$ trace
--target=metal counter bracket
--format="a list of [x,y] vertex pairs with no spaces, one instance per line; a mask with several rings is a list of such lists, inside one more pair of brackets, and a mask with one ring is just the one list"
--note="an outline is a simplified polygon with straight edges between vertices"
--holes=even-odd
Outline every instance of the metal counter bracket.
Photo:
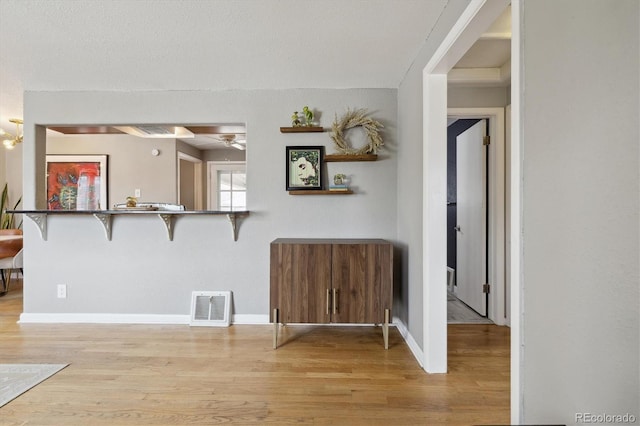
[[112,214],[94,213],[93,216],[99,220],[103,226],[104,228],[106,237],[108,241],[111,241],[112,229],[111,225],[112,219]]
[[47,241],[47,213],[38,213],[34,212],[32,213],[26,213],[26,216],[30,218],[37,226],[40,232],[41,238],[45,241]]
[[231,225],[233,240],[237,242],[239,223],[238,217],[244,217],[249,215],[249,211],[238,211],[234,212],[220,211],[181,211],[161,212],[157,211],[141,212],[140,211],[130,212],[122,210],[86,211],[70,211],[66,210],[62,211],[50,210],[15,210],[6,212],[13,213],[24,214],[32,220],[38,228],[42,239],[47,242],[47,221],[48,215],[93,215],[102,225],[105,232],[106,240],[112,241],[112,226],[113,216],[120,215],[144,215],[153,214],[158,216],[163,222],[166,228],[169,241],[173,241],[174,227],[174,223],[177,217],[199,215],[226,215]]
[[167,232],[169,241],[173,241],[173,216],[175,215],[169,214],[163,214],[161,213],[157,215],[160,217],[164,223],[166,227]]

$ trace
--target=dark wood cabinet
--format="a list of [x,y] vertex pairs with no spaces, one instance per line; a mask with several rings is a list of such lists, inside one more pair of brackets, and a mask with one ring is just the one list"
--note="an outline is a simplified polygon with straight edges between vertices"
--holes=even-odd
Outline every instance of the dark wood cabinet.
[[393,247],[390,242],[379,239],[276,239],[270,245],[270,305],[274,327],[274,348],[277,347],[278,328],[280,323],[334,323],[383,324],[383,335],[386,349],[388,345],[388,326],[393,294]]

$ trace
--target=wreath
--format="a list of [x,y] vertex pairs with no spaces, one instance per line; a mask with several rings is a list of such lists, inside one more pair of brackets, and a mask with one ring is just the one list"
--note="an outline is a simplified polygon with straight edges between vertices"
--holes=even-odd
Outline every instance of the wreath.
[[[354,110],[347,110],[346,114],[339,121],[336,114],[335,120],[332,126],[332,131],[330,135],[334,142],[338,151],[343,154],[354,155],[368,154],[371,153],[376,154],[378,150],[384,143],[379,133],[379,129],[384,127],[381,123],[368,117],[366,109],[358,109]],[[368,139],[368,144],[358,149],[350,147],[344,137],[344,132],[355,127],[362,127],[366,134]]]

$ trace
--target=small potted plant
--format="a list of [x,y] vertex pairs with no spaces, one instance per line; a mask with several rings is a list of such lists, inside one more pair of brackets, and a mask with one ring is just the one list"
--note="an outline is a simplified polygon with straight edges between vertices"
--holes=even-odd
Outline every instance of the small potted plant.
[[308,106],[304,106],[303,109],[303,113],[305,120],[305,126],[311,127],[313,124],[314,113],[313,112]]
[[342,185],[344,184],[344,180],[347,176],[344,174],[339,173],[339,174],[334,175],[334,184],[337,185]]

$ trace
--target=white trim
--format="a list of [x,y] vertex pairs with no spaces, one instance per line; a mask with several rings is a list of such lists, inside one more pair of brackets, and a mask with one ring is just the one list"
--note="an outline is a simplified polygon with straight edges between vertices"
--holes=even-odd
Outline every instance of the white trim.
[[[164,324],[189,325],[191,319],[189,314],[183,315],[139,314],[106,314],[84,313],[21,313],[19,323],[84,323],[107,324]],[[270,324],[270,319],[269,315],[263,314],[232,314],[232,324],[245,325],[263,325]],[[327,323],[320,323],[316,324],[306,323],[301,323],[298,325],[335,326],[375,326],[378,324]],[[394,323],[389,326],[394,326],[399,322],[404,329],[406,335],[406,327],[398,319],[394,317]],[[297,325],[293,323],[289,325]]]
[[486,32],[478,39],[483,40],[510,40],[511,38],[511,33],[509,32]]
[[524,112],[522,108],[521,94],[524,90],[524,85],[522,79],[524,72],[521,35],[522,25],[523,5],[520,0],[512,0],[512,60],[511,113],[511,154],[510,158],[511,184],[510,204],[511,210],[510,220],[511,224],[510,242],[511,246],[510,256],[511,308],[510,322],[511,326],[511,424],[521,424],[524,420],[524,391],[523,376],[524,350],[524,306],[523,302],[524,284],[524,279],[521,267],[523,254],[522,231],[522,193],[523,175],[522,164],[524,152],[522,148],[524,139],[522,128],[524,117]]
[[428,74],[445,74],[449,72],[464,55],[475,42],[485,34],[485,32],[510,3],[510,0],[472,0],[453,26],[425,67],[424,72]]
[[[190,321],[190,315],[167,315],[145,314],[98,314],[84,313],[80,314],[66,313],[21,313],[19,323],[48,323],[52,324],[61,323],[84,323],[107,324],[162,324],[189,325]],[[234,314],[232,324],[253,325],[260,325],[269,324],[269,315]]]
[[425,368],[423,363],[424,359],[424,354],[420,347],[415,340],[408,330],[407,326],[397,317],[393,317],[393,323],[396,327],[398,331],[401,335],[419,364],[421,368]]
[[245,325],[264,325],[270,323],[270,318],[268,314],[264,315],[240,314],[233,314],[232,317],[232,324]]
[[200,163],[203,161],[202,160],[198,158],[185,153],[181,151],[177,151],[178,159],[182,159],[193,163]]
[[447,166],[446,162],[447,134],[447,74],[425,74],[423,86],[424,117],[423,154],[423,323],[424,369],[430,373],[447,373],[447,316],[446,269],[447,261],[445,248],[447,243],[446,222],[447,217],[446,212]]
[[504,108],[448,108],[448,117],[463,118],[489,118],[489,133],[491,137],[491,147],[489,151],[489,160],[490,168],[487,172],[490,186],[488,203],[489,207],[489,228],[487,236],[489,247],[489,265],[488,274],[491,287],[488,316],[496,325],[505,325],[505,311],[504,307],[505,295],[504,285],[505,279],[505,172],[505,131]]
[[145,314],[104,314],[82,313],[75,314],[71,313],[21,313],[19,323],[83,323],[106,324],[180,324],[188,325],[190,320],[190,315],[167,315]]
[[457,84],[461,83],[468,84],[503,84],[505,81],[501,73],[501,68],[457,68],[451,70],[448,74],[448,84]]
[[[208,188],[207,195],[207,210],[218,210],[217,195],[217,171],[222,170],[236,170],[241,165],[244,169],[245,174],[246,172],[246,161],[207,161],[207,184]],[[215,197],[211,194],[215,192]]]

